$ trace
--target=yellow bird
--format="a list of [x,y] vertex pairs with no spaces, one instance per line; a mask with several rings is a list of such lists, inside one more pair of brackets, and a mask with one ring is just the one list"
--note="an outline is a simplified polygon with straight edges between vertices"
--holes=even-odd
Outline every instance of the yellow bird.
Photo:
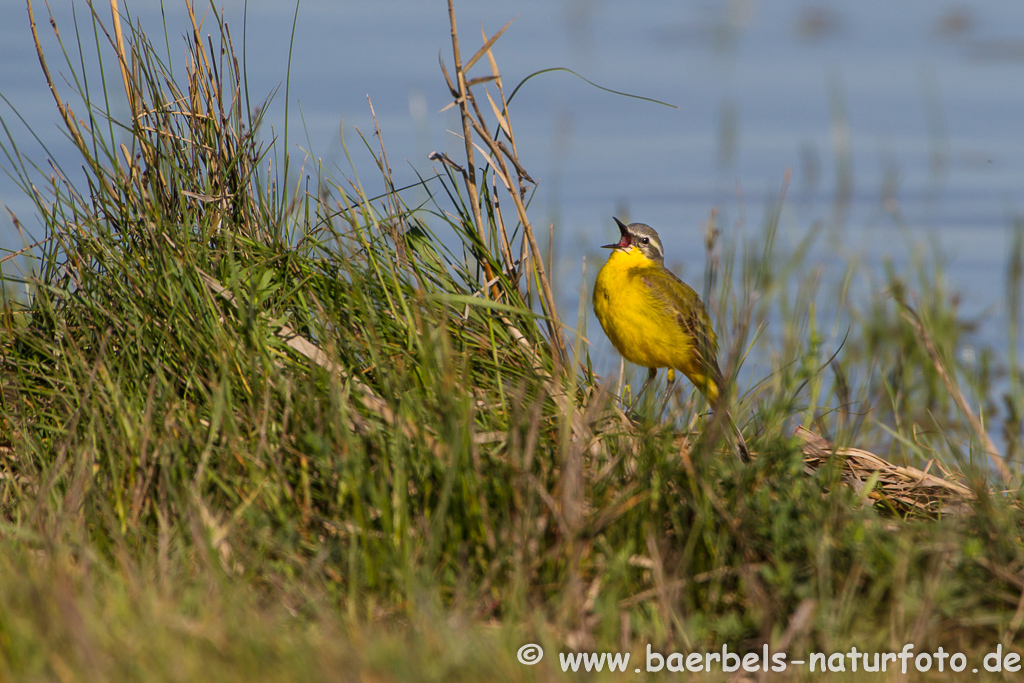
[[[593,295],[594,311],[603,329],[619,353],[630,362],[649,368],[648,377],[638,393],[638,398],[655,377],[658,368],[669,368],[670,378],[674,369],[682,372],[707,399],[717,412],[723,386],[723,377],[717,359],[718,343],[710,318],[697,293],[664,266],[664,249],[657,232],[649,226],[641,223],[626,225],[614,217],[622,236],[618,243],[602,246],[613,250],[597,277]],[[745,442],[726,411],[723,416],[732,424],[738,436],[740,455],[745,461],[750,457]]]

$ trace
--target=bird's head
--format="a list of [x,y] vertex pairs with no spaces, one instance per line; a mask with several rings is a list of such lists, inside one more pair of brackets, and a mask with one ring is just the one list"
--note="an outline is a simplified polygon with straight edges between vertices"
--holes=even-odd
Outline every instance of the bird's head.
[[664,262],[664,255],[662,243],[656,231],[646,224],[638,223],[624,224],[617,218],[613,217],[620,230],[621,237],[619,243],[605,245],[601,247],[629,252],[635,249],[640,253],[650,259],[659,263]]

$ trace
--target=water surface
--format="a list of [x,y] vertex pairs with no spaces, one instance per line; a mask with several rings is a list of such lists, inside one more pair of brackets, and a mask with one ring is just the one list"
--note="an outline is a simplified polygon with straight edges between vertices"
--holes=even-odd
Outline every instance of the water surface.
[[[494,49],[508,85],[539,69],[564,65],[609,88],[663,100],[678,109],[611,95],[561,72],[533,79],[514,100],[511,116],[523,162],[540,184],[531,214],[536,225],[556,225],[557,283],[565,312],[575,311],[585,256],[591,283],[603,254],[596,247],[616,237],[612,214],[650,223],[662,233],[674,269],[698,285],[705,260],[700,238],[710,210],[717,207],[726,240],[760,233],[766,202],[777,195],[788,169],[792,177],[780,228],[783,247],[819,224],[829,235],[814,256],[818,263],[840,267],[853,257],[877,267],[889,256],[902,268],[913,243],[935,238],[948,256],[949,286],[962,294],[968,316],[991,312],[978,336],[979,343],[1004,345],[1005,321],[1001,304],[1010,231],[1024,204],[1024,3],[994,0],[959,6],[924,1],[809,4],[733,1],[615,3],[596,0],[456,2],[464,56],[479,46],[481,25],[491,35],[513,17],[515,21]],[[373,132],[367,97],[372,99],[397,182],[415,182],[414,168],[430,174],[429,152],[442,149],[458,159],[462,143],[450,131],[460,128],[452,112],[440,113],[449,100],[438,66],[439,55],[451,65],[446,3],[403,0],[370,3],[304,0],[298,8],[290,74],[290,152],[310,151],[327,166],[349,171],[340,139],[343,132],[365,182],[374,180],[373,164],[356,134]],[[266,136],[284,131],[284,95],[295,6],[268,0],[232,1],[221,4],[247,64],[250,94],[258,100],[278,88]],[[0,92],[26,118],[55,159],[74,164],[34,52],[24,7],[9,3],[0,8]],[[187,22],[182,4],[165,7],[169,56],[183,74]],[[161,11],[155,3],[128,1],[121,6],[157,40],[163,41]],[[67,43],[87,17],[84,3],[54,3],[55,16]],[[6,178],[0,183],[0,199],[38,233],[29,205]],[[5,109],[23,152],[40,161],[47,156]],[[590,321],[598,365],[610,367],[615,355]],[[0,243],[10,248],[20,245],[5,215],[0,224]],[[36,17],[49,49],[55,46],[39,3]]]

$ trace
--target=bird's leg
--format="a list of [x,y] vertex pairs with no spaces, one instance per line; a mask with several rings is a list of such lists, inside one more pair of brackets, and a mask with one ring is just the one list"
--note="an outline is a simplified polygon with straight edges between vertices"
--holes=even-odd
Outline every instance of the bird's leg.
[[626,412],[628,417],[633,412],[633,408],[638,405],[639,401],[647,387],[655,378],[657,370],[656,368],[649,368],[649,373],[647,378],[634,398],[629,408]]
[[667,385],[665,393],[665,397],[658,414],[661,415],[665,412],[674,394],[676,377],[675,370],[672,368],[668,368],[667,373]]
[[648,376],[644,383],[641,387],[635,399],[634,398],[634,403],[640,399],[644,392],[650,384],[656,377],[657,369],[655,368],[649,368]]

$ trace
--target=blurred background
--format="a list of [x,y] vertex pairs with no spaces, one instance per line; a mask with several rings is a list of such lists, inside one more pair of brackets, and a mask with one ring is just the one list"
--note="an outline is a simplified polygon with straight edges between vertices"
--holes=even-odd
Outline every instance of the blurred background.
[[[521,158],[539,185],[530,210],[538,231],[554,225],[554,277],[568,325],[573,325],[582,283],[589,287],[605,255],[598,246],[618,239],[612,215],[653,225],[666,243],[668,264],[700,291],[705,257],[703,235],[712,208],[726,242],[760,236],[766,211],[775,203],[788,171],[792,175],[779,226],[779,244],[790,247],[811,230],[821,230],[813,259],[823,268],[823,286],[841,286],[846,263],[856,259],[876,269],[888,258],[900,270],[923,243],[943,254],[950,290],[961,294],[963,314],[979,319],[978,343],[1006,345],[1005,286],[1009,247],[1024,204],[1024,2],[990,0],[960,5],[921,0],[844,3],[760,3],[755,0],[611,2],[598,0],[456,1],[464,57],[481,45],[480,27],[490,35],[515,19],[494,50],[508,92],[522,79],[541,68],[566,67],[605,87],[667,102],[676,108],[606,93],[563,71],[532,78],[515,97],[510,110]],[[286,86],[290,101],[288,146],[296,172],[307,151],[339,180],[353,175],[344,144],[361,179],[379,183],[374,163],[358,133],[376,150],[368,98],[373,104],[396,180],[400,185],[432,173],[431,151],[448,151],[457,159],[462,145],[455,111],[440,112],[450,99],[437,60],[452,62],[446,3],[403,0],[372,2],[303,0],[299,6],[274,0],[220,2],[248,74],[253,106],[276,91],[264,135],[268,140],[284,132]],[[57,110],[40,71],[23,3],[0,4],[0,114],[21,151],[44,167],[48,157],[74,167],[73,148],[59,128]],[[183,5],[124,1],[121,8],[155,40],[165,37],[169,59],[183,74],[184,36],[190,29]],[[91,37],[86,3],[52,3],[55,19],[73,59],[95,64],[95,54],[77,55],[74,24]],[[19,217],[31,240],[42,236],[30,205],[7,176],[0,179],[0,202]],[[589,329],[596,365],[606,369],[618,360],[591,318]],[[41,3],[35,7],[37,23],[56,72],[59,50]],[[0,246],[10,250],[24,245],[5,210],[0,218]],[[101,3],[98,16],[109,26],[109,7]],[[474,69],[488,74],[486,59]]]

